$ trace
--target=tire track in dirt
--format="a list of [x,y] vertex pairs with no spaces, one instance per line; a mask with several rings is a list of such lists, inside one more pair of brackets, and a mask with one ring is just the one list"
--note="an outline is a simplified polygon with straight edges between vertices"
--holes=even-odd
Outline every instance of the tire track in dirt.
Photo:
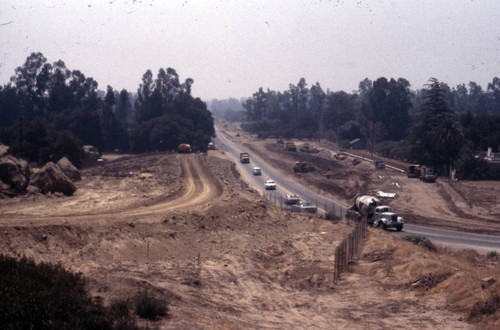
[[209,168],[204,154],[178,155],[181,168],[181,176],[179,179],[184,181],[184,188],[181,194],[172,200],[160,201],[156,203],[117,211],[90,213],[52,214],[41,216],[30,214],[0,214],[0,225],[20,225],[29,223],[31,224],[42,225],[66,222],[78,222],[79,224],[101,222],[123,221],[127,218],[132,217],[136,220],[140,219],[141,223],[147,221],[141,218],[166,212],[202,206],[210,202],[223,194],[223,186]]
[[128,214],[136,216],[141,215],[145,215],[191,207],[205,204],[222,194],[223,189],[221,184],[215,177],[206,164],[205,155],[181,155],[182,176],[186,181],[186,186],[183,194],[177,199],[160,203],[134,211],[125,212]]

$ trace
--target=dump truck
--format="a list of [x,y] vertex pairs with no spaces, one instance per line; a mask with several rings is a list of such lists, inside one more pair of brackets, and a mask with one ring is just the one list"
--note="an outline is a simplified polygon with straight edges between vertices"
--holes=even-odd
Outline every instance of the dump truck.
[[424,168],[423,168],[420,176],[420,180],[424,182],[435,182],[437,178],[437,176],[433,170],[432,169]]
[[407,177],[410,178],[420,178],[421,174],[421,166],[416,164],[411,164],[413,165],[409,165],[407,171]]
[[383,161],[379,160],[373,160],[373,164],[374,163],[376,169],[385,169],[385,163]]
[[337,152],[333,154],[333,157],[338,160],[344,160],[349,156],[345,153],[343,152]]
[[190,153],[192,149],[191,148],[190,144],[183,143],[178,145],[178,152],[181,153]]
[[240,162],[243,163],[250,163],[250,157],[248,153],[244,152],[242,153],[240,153]]

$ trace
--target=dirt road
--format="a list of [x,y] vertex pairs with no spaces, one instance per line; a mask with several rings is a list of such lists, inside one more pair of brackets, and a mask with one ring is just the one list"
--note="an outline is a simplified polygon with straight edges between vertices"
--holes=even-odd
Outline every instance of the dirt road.
[[[55,202],[51,197],[47,198],[36,196],[33,205],[19,209],[19,204],[23,204],[23,200],[10,204],[7,199],[0,203],[2,211],[0,215],[0,224],[18,225],[27,223],[41,225],[66,223],[91,224],[95,222],[102,222],[123,221],[130,218],[144,222],[151,216],[180,209],[187,209],[205,204],[222,195],[223,190],[221,185],[212,172],[202,167],[206,166],[206,155],[202,154],[196,155],[179,155],[180,175],[177,184],[180,186],[175,188],[176,193],[171,196],[150,192],[155,198],[141,203],[135,200],[137,195],[133,194],[124,199],[120,195],[111,196],[99,195],[99,199],[107,199],[113,202],[114,206],[103,209],[100,204],[93,208],[91,203],[84,203],[88,198],[89,192],[79,190],[73,197],[63,197],[57,194]],[[142,181],[151,181],[155,178],[149,172],[135,173]],[[88,186],[98,186],[105,183],[97,179],[94,183],[84,182]],[[157,187],[163,191],[162,187]]]

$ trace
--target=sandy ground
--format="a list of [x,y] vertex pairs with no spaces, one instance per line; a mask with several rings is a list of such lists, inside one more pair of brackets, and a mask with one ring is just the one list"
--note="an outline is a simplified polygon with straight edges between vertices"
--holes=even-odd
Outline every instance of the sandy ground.
[[[333,283],[334,248],[353,229],[353,223],[341,222],[333,223],[313,216],[287,213],[250,191],[243,189],[233,164],[220,151],[210,151],[208,155],[182,155],[162,153],[116,157],[99,166],[85,169],[74,196],[52,195],[32,195],[0,200],[0,252],[15,256],[27,256],[36,260],[62,264],[65,268],[84,274],[93,295],[103,297],[105,304],[116,298],[126,298],[146,289],[169,302],[169,316],[151,324],[162,329],[236,329],[317,328],[382,329],[398,327],[411,328],[470,328],[476,326],[465,321],[466,310],[453,308],[442,294],[427,294],[407,288],[413,277],[398,279],[398,285],[393,285],[383,276],[370,276],[388,267],[361,256],[337,284]],[[358,186],[370,188],[376,181],[366,173],[345,186],[346,196]],[[478,209],[478,219],[493,217],[491,211]],[[380,240],[393,240],[388,234],[370,230]],[[364,249],[364,254],[381,247],[374,244]],[[498,265],[493,264],[489,269],[498,273]],[[398,197],[411,205],[412,198]],[[253,148],[268,148],[264,142]],[[340,166],[341,171],[359,171]],[[433,185],[437,195],[440,190],[440,185]],[[317,187],[334,193],[321,185]]]

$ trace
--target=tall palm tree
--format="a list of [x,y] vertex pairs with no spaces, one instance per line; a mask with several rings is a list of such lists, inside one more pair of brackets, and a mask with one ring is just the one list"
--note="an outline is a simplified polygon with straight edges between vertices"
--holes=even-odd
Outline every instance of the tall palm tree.
[[438,119],[436,124],[429,133],[430,141],[435,151],[441,155],[446,167],[445,171],[449,174],[451,179],[454,179],[454,164],[465,141],[463,131],[460,125],[449,116],[447,117],[443,117]]

